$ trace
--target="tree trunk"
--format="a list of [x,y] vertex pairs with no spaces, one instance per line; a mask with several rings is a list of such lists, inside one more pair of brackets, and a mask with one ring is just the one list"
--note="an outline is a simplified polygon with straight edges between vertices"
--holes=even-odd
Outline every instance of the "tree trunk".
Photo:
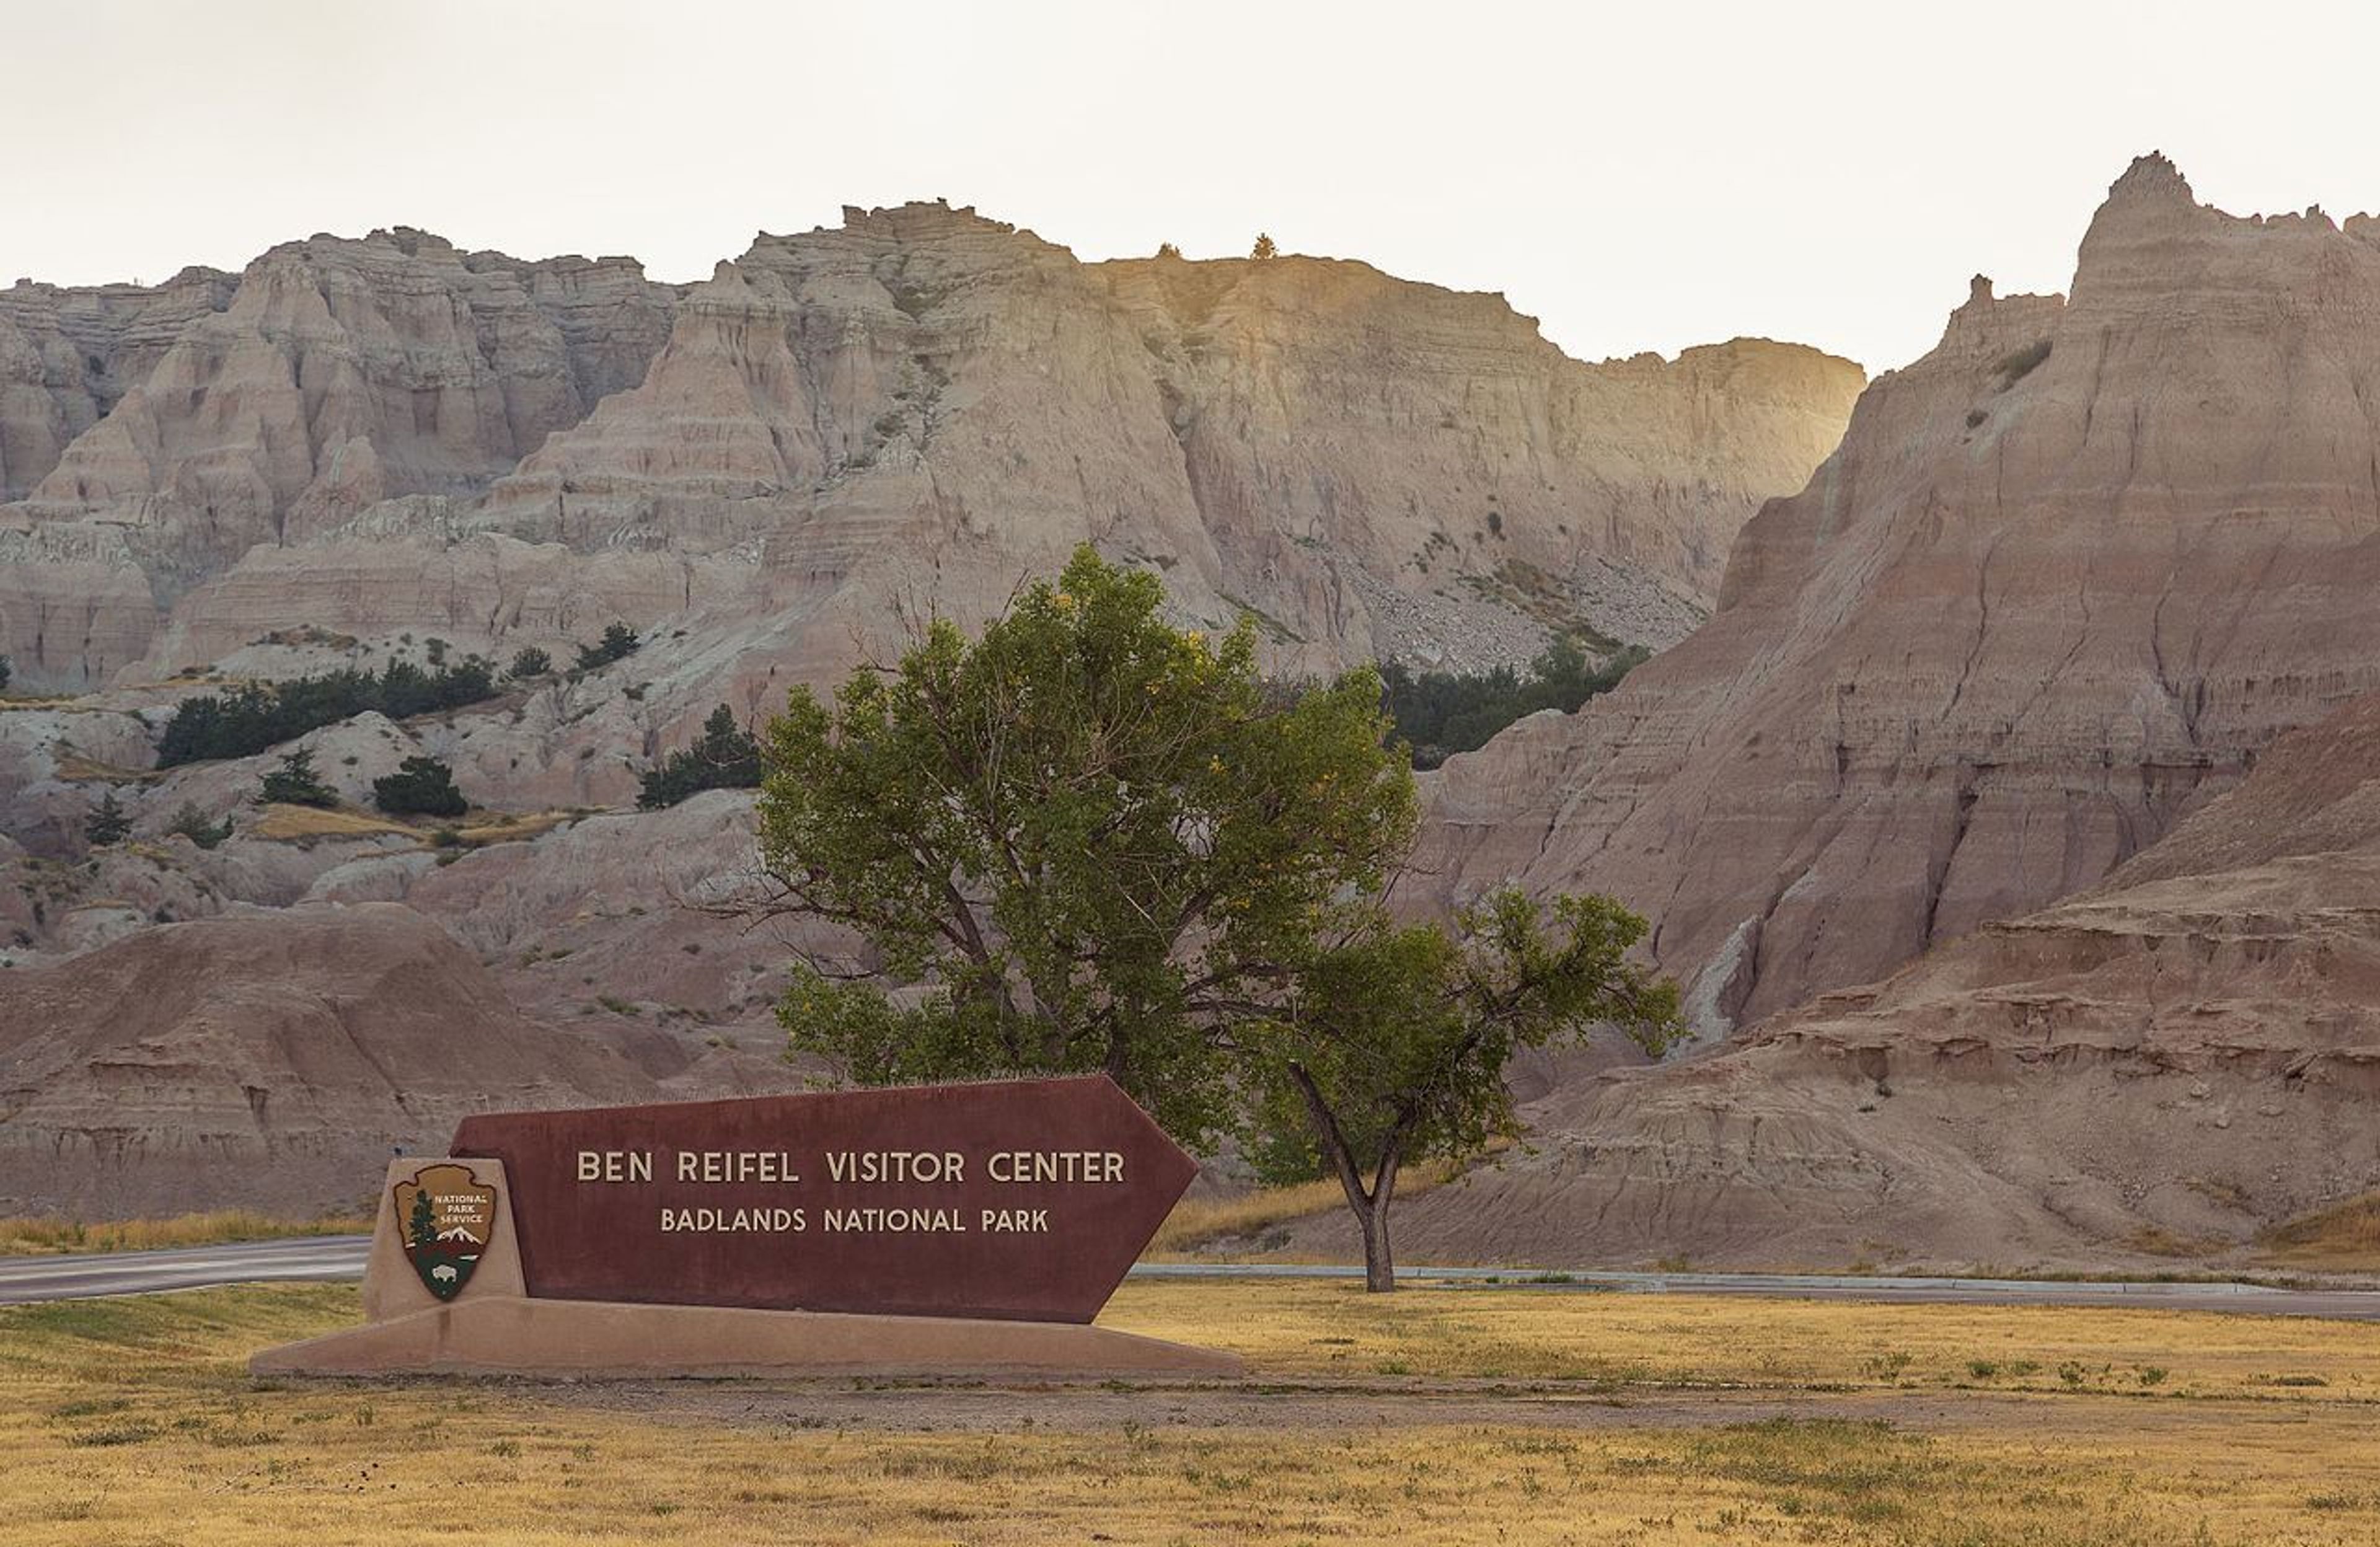
[[1395,1289],[1393,1263],[1389,1227],[1389,1210],[1395,1194],[1401,1168],[1402,1137],[1392,1136],[1383,1149],[1362,1214],[1366,1261],[1366,1292],[1386,1293]]
[[1340,1179],[1347,1203],[1359,1223],[1365,1248],[1367,1293],[1387,1293],[1395,1289],[1393,1264],[1388,1232],[1388,1210],[1393,1197],[1401,1163],[1402,1134],[1392,1136],[1385,1147],[1370,1188],[1366,1188],[1358,1163],[1320,1090],[1306,1070],[1293,1062],[1289,1069],[1306,1103],[1319,1145]]
[[1391,1293],[1396,1287],[1387,1208],[1384,1200],[1378,1200],[1373,1207],[1357,1211],[1365,1246],[1366,1290],[1371,1293]]

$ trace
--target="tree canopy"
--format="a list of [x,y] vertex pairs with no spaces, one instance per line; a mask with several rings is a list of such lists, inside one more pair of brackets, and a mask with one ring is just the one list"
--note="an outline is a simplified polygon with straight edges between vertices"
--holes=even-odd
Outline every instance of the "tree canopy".
[[858,671],[826,701],[800,688],[767,732],[759,833],[777,910],[844,926],[862,947],[801,963],[779,1012],[795,1049],[827,1056],[862,1084],[1104,1069],[1186,1146],[1209,1150],[1228,1136],[1269,1161],[1296,1151],[1338,1180],[1364,1235],[1370,1287],[1394,1286],[1388,1219],[1402,1168],[1419,1160],[1468,1158],[1517,1124],[1504,1076],[1514,1053],[1610,1025],[1648,1051],[1664,1046],[1678,1023],[1676,989],[1626,958],[1645,925],[1609,898],[1495,893],[1448,925],[1398,921],[1384,898],[1416,830],[1414,781],[1370,668],[1295,688],[1259,681],[1251,622],[1216,640],[1169,625],[1154,577],[1110,566],[1083,548],[1056,581],[1035,585],[973,642],[948,621],[932,624],[894,667]]
[[494,694],[493,664],[473,654],[458,663],[425,669],[407,661],[391,660],[379,675],[351,668],[273,684],[244,684],[220,694],[197,695],[179,701],[161,737],[157,766],[164,768],[203,760],[248,756],[370,710],[398,719],[483,700]]
[[1548,708],[1573,713],[1588,699],[1614,688],[1628,672],[1649,658],[1649,652],[1638,644],[1622,648],[1599,664],[1591,660],[1577,640],[1562,634],[1535,660],[1525,676],[1505,666],[1476,674],[1414,673],[1394,663],[1384,668],[1385,701],[1400,736],[1410,747],[1416,768],[1435,768],[1451,754],[1479,749],[1500,730],[1526,715]]
[[261,780],[258,799],[265,803],[292,804],[324,809],[335,808],[340,801],[337,793],[321,778],[314,764],[310,749],[299,748],[281,758],[276,767],[266,772]]
[[1377,891],[1405,847],[1415,818],[1410,773],[1387,745],[1377,676],[1366,668],[1284,701],[1258,680],[1252,624],[1216,639],[1168,626],[1155,577],[1109,566],[1086,547],[1055,581],[1034,585],[973,644],[949,621],[935,622],[892,670],[858,672],[827,703],[800,688],[768,734],[759,837],[783,909],[850,926],[877,952],[881,975],[854,979],[813,964],[798,972],[783,1011],[795,1045],[833,1057],[863,1082],[1105,1069],[1184,1143],[1209,1144],[1233,1123],[1231,1074],[1215,1054],[1217,1029],[1265,1005],[1305,955],[1336,897]]
[[131,817],[125,811],[114,789],[105,792],[102,802],[88,814],[85,824],[85,837],[92,847],[106,847],[118,843],[131,832]]
[[730,707],[722,702],[706,720],[701,734],[690,748],[668,755],[660,765],[640,776],[639,809],[655,810],[674,806],[704,790],[718,788],[754,788],[761,783],[760,749],[757,738],[737,722]]
[[468,804],[454,782],[451,766],[431,757],[416,755],[403,760],[397,772],[373,781],[374,802],[382,811],[395,815],[461,816],[467,811]]
[[597,644],[578,646],[577,667],[583,671],[594,670],[626,657],[640,648],[643,640],[623,622],[615,621],[608,626]]
[[1377,907],[1355,910],[1348,932],[1305,962],[1273,1015],[1241,1027],[1233,1038],[1261,1135],[1302,1133],[1324,1173],[1337,1178],[1363,1232],[1371,1287],[1390,1287],[1393,1269],[1386,1218],[1402,1167],[1428,1160],[1466,1158],[1519,1131],[1504,1074],[1514,1054],[1610,1026],[1650,1053],[1663,1050],[1679,1028],[1676,987],[1626,958],[1645,923],[1604,896],[1560,896],[1545,905],[1507,887],[1462,913],[1452,932],[1436,924],[1397,925]]

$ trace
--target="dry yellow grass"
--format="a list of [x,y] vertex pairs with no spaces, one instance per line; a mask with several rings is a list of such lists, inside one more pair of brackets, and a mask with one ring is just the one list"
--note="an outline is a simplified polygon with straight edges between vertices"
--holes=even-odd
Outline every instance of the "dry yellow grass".
[[[1200,1423],[1195,1390],[1092,1394],[1124,1419],[1079,1418],[1095,1404],[1055,1391],[996,1397],[1034,1419],[988,1428],[968,1419],[991,1394],[954,1391],[921,1423],[909,1398],[883,1419],[849,1418],[887,1394],[733,1385],[601,1395],[516,1384],[251,1383],[239,1362],[251,1347],[344,1324],[358,1314],[352,1288],[288,1286],[0,1309],[0,1539],[17,1547],[206,1547],[302,1539],[310,1547],[465,1541],[510,1544],[1196,1542],[1632,1543],[1643,1547],[1742,1542],[2129,1544],[2370,1542],[2380,1539],[2380,1448],[2369,1444],[2373,1408],[2345,1383],[2369,1372],[2373,1331],[2196,1316],[1810,1306],[1505,1290],[1427,1291],[1370,1301],[1339,1285],[1128,1285],[1105,1321],[1243,1347],[1257,1361],[1254,1402],[1334,1401],[1357,1405],[1349,1421]],[[1513,1420],[1451,1425],[1425,1394],[1299,1395],[1299,1383],[1339,1365],[1336,1349],[1428,1346],[1424,1362],[1457,1367],[1486,1349],[1510,1363],[1561,1366],[1597,1347],[1646,1370],[1724,1369],[1733,1348],[1771,1358],[1779,1382],[1834,1375],[1861,1390],[1790,1392],[1795,1416],[1745,1423],[1690,1407],[1732,1398],[1653,1393],[1621,1411],[1566,1398],[1560,1384],[1497,1397]],[[2154,1357],[2210,1383],[2260,1346],[2266,1366],[2315,1369],[2339,1382],[2255,1400],[2072,1395],[1919,1399],[1890,1424],[1844,1416],[1898,1380],[1862,1371],[1864,1346],[1929,1347],[1936,1321],[1967,1342],[2046,1358],[2079,1346]]]
[[2346,1272],[2380,1272],[2380,1192],[2372,1192],[2291,1220],[2266,1232],[2259,1240],[2265,1259],[2272,1263],[2303,1270]]
[[[331,810],[273,803],[249,831],[254,836],[289,841],[388,834],[407,837],[436,847],[435,831],[349,808]],[[519,814],[482,813],[480,821],[456,828],[455,837],[464,846],[474,847],[534,838],[583,813],[566,809]]]
[[[1346,1204],[1341,1185],[1331,1178],[1220,1197],[1185,1198],[1175,1205],[1142,1256],[1148,1261],[1176,1261],[1187,1256],[1207,1257],[1202,1249],[1216,1243],[1258,1237],[1293,1220],[1345,1210]],[[1427,1192],[1463,1175],[1461,1166],[1427,1165],[1410,1168],[1400,1179],[1395,1196],[1407,1199]],[[1285,1261],[1292,1260],[1267,1250],[1266,1261]],[[1491,1154],[1505,1146],[1491,1146]]]
[[419,839],[423,836],[418,830],[404,823],[347,809],[332,810],[277,803],[266,806],[264,813],[249,830],[251,835],[264,839],[293,840],[332,837],[353,837],[391,834]]
[[164,777],[160,771],[135,769],[69,752],[61,754],[55,760],[58,779],[67,782],[145,783]]
[[456,834],[462,842],[472,847],[534,838],[583,813],[570,810],[555,810],[519,814],[484,813],[481,821],[459,828]]
[[214,1211],[158,1219],[89,1222],[54,1218],[0,1219],[0,1256],[124,1251],[217,1244],[226,1242],[370,1232],[373,1223],[362,1214],[293,1221],[244,1211]]
[[1610,1392],[1696,1390],[1990,1392],[2167,1398],[2299,1399],[2380,1406],[2380,1325],[2362,1322],[2091,1308],[1901,1305],[1610,1292],[1582,1288],[1408,1287],[1390,1297],[1366,1295],[1354,1281],[1248,1280],[1231,1286],[1232,1318],[1219,1322],[1214,1282],[1152,1279],[1127,1283],[1102,1321],[1151,1335],[1232,1346],[1266,1375],[1343,1378],[1399,1377],[1574,1383]]

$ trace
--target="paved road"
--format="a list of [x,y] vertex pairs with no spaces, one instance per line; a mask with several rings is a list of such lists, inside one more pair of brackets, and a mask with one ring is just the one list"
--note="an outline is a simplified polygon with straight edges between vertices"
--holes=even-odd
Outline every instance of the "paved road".
[[[1553,1275],[1536,1270],[1413,1268],[1400,1273],[1402,1280],[1448,1288],[1488,1282],[1542,1290],[1718,1294],[1913,1304],[2108,1306],[2380,1321],[2380,1291],[2277,1288],[2233,1283],[2067,1282],[1964,1278],[1595,1272]],[[116,1254],[0,1259],[0,1304],[139,1293],[250,1282],[358,1279],[362,1273],[370,1237],[343,1236]],[[1143,1264],[1133,1273],[1149,1278],[1196,1277],[1339,1278],[1359,1276],[1361,1270],[1345,1267],[1285,1265]]]
[[359,1235],[311,1237],[132,1252],[18,1258],[0,1257],[0,1304],[129,1294],[253,1282],[351,1280],[361,1278],[370,1237]]

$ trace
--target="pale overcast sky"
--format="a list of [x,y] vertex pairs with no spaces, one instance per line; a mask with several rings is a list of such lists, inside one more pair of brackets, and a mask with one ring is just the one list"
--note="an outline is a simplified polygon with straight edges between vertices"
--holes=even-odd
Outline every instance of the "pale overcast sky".
[[1571,353],[1591,359],[1754,334],[1811,342],[1886,369],[1925,351],[1978,270],[2010,289],[2063,289],[2088,214],[2134,153],[2163,148],[2207,201],[2239,212],[2380,207],[2373,6],[2344,4],[1582,4],[1041,3],[1038,0],[504,4],[503,0],[0,1],[0,272],[67,283],[164,276],[188,262],[236,268],[278,239],[406,223],[516,254],[634,252],[660,278],[699,278],[754,234],[836,224],[840,206],[948,196],[1095,257],[1145,253],[1170,238],[1193,256],[1243,253],[1259,227],[1293,251],[1362,258],[1402,276],[1504,293]]

